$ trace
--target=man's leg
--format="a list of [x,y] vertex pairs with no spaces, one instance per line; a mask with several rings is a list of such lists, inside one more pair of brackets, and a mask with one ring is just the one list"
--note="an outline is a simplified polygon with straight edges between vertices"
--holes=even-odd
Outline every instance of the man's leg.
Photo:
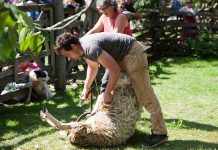
[[152,132],[155,134],[167,134],[165,123],[163,117],[162,112],[159,101],[154,93],[150,83],[148,72],[144,70],[140,70],[140,71],[132,73],[129,74],[131,80],[137,96],[139,100],[139,101],[146,109],[151,114]]
[[[149,74],[147,68],[147,55],[143,53],[143,51],[144,47],[140,44],[136,42],[130,50],[129,54],[124,58],[123,62],[121,62],[121,67],[125,69],[129,75],[136,94],[138,100],[146,109],[151,115],[152,130],[152,134],[159,135],[164,135],[160,140],[154,141],[150,144],[149,145],[155,146],[159,144],[159,143],[167,138],[166,133],[167,135],[167,132],[160,105],[158,100],[151,86]],[[152,138],[153,140],[153,135]]]

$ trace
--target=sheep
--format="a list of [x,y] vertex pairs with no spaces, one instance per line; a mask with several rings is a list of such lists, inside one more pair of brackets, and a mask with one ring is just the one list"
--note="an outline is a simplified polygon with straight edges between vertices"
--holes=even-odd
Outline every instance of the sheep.
[[64,123],[60,122],[49,113],[47,109],[41,112],[41,116],[46,122],[55,127],[63,131],[66,131],[70,142],[72,144],[83,146],[89,146],[87,145],[98,146],[107,146],[123,144],[134,134],[136,122],[140,119],[142,108],[137,101],[137,99],[134,91],[127,76],[122,74],[120,78],[113,91],[113,98],[112,102],[108,105],[103,104],[101,99],[102,95],[98,96],[96,103],[91,114],[88,119],[84,122],[76,122]]

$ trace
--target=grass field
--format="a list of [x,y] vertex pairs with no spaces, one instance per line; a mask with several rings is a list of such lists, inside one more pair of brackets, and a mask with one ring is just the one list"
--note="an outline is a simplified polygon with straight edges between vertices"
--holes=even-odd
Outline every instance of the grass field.
[[[157,149],[181,150],[186,149],[218,149],[218,60],[199,60],[192,58],[169,58],[153,62],[149,67],[153,88],[161,103],[169,134],[169,141],[163,145],[156,148]],[[70,145],[64,138],[59,136],[59,132],[40,120],[39,112],[44,105],[52,114],[62,121],[67,122],[74,120],[87,109],[89,109],[88,103],[80,108],[78,96],[81,89],[80,86],[77,90],[68,89],[67,92],[59,92],[54,95],[53,99],[39,102],[32,103],[18,104],[10,106],[0,106],[0,149],[40,149],[56,150],[69,149],[100,149],[100,147],[91,147],[83,148]],[[143,145],[150,131],[151,125],[149,121],[149,114],[145,111],[143,111],[141,120],[137,124],[136,133],[133,137],[129,139],[125,145],[110,147],[105,147],[102,149],[146,149]]]

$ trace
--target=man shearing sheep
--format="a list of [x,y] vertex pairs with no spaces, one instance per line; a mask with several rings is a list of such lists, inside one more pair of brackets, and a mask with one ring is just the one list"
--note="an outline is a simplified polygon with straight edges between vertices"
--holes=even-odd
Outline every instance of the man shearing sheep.
[[56,46],[55,50],[58,55],[62,55],[75,60],[80,59],[82,56],[86,61],[88,66],[87,71],[84,87],[82,92],[82,96],[85,100],[89,95],[90,88],[92,83],[96,77],[98,70],[98,64],[100,64],[107,69],[102,79],[102,85],[100,91],[102,95],[102,101],[108,105],[113,99],[112,91],[119,78],[120,72],[121,70],[126,72],[130,78],[137,97],[139,103],[144,106],[151,115],[152,133],[144,145],[148,147],[153,147],[158,145],[168,140],[166,125],[165,127],[165,121],[164,121],[160,104],[157,98],[152,89],[147,68],[147,56],[145,52],[145,47],[141,44],[134,38],[130,36],[124,34],[109,32],[97,33],[85,36],[80,39],[67,32],[65,32],[56,38]]

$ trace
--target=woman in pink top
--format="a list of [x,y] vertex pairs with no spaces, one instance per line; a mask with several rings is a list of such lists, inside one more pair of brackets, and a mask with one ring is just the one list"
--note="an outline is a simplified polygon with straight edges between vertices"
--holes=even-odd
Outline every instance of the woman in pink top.
[[132,31],[131,31],[129,23],[127,17],[123,14],[119,12],[118,11],[118,6],[116,0],[97,0],[96,4],[98,9],[102,14],[99,19],[95,26],[88,32],[87,33],[86,35],[103,31],[106,32],[114,32],[127,34],[132,36]]

